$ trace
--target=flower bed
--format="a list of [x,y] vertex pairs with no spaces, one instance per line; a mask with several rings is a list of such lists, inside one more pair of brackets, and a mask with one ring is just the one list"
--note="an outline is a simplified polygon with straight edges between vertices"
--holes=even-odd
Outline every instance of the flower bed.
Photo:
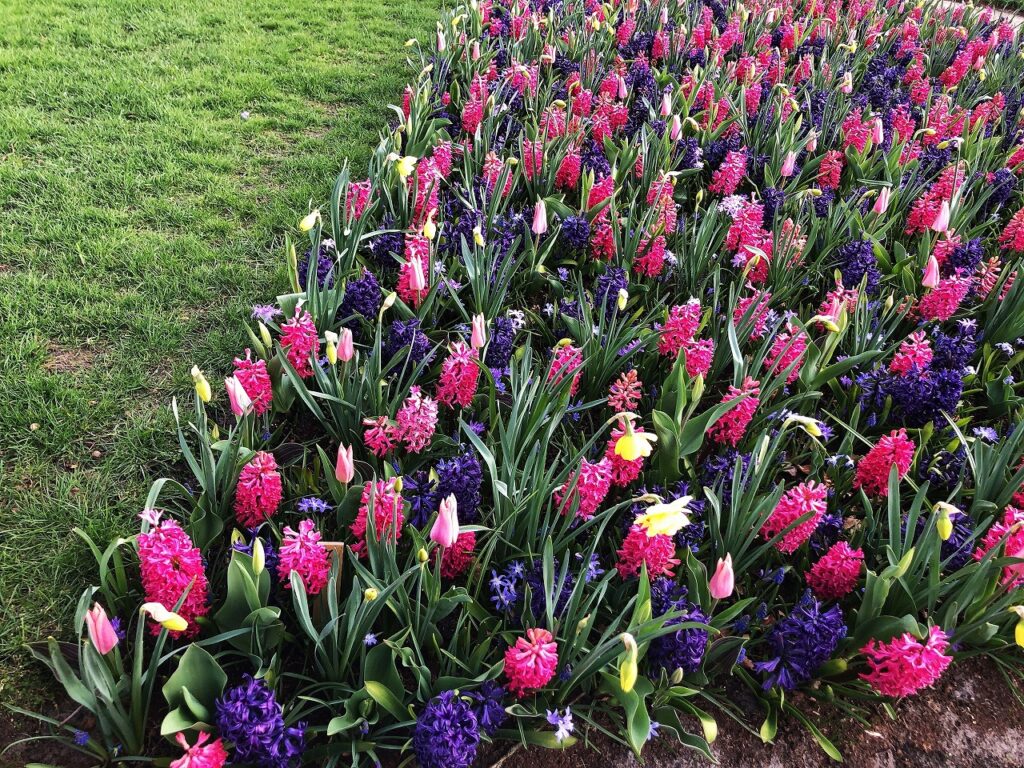
[[797,688],[857,716],[870,701],[911,695],[937,681],[958,656],[985,654],[1016,678],[1024,642],[1024,507],[1019,385],[1024,298],[1015,278],[1023,250],[1021,79],[1017,32],[985,12],[862,2],[735,4],[472,3],[443,16],[432,47],[413,46],[420,68],[361,182],[342,170],[326,207],[303,218],[289,253],[291,292],[255,309],[248,343],[218,396],[197,368],[195,401],[175,412],[188,479],[156,481],[133,539],[96,546],[99,584],[79,601],[77,655],[69,662],[56,640],[41,657],[96,724],[89,733],[56,722],[61,738],[101,760],[174,752],[174,767],[370,764],[391,751],[413,756],[423,768],[468,767],[489,740],[564,748],[599,730],[639,751],[654,736],[709,754],[717,715],[738,715],[723,688],[742,685],[761,699],[767,740],[784,714],[805,724],[831,756],[837,751],[785,694]]

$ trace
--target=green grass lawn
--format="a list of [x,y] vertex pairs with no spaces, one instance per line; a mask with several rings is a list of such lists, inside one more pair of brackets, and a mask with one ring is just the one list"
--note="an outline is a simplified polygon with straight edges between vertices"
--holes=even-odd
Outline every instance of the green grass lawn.
[[189,367],[197,362],[215,383],[244,344],[243,322],[252,304],[284,289],[282,234],[314,203],[324,200],[345,156],[361,172],[408,74],[403,45],[407,38],[431,33],[440,0],[243,0],[233,4],[193,0],[3,0],[0,11],[0,520],[0,701],[25,696],[17,681],[30,665],[21,643],[60,630],[95,568],[86,549],[70,532],[79,525],[100,541],[134,530],[148,482],[176,459],[168,400],[190,388]]

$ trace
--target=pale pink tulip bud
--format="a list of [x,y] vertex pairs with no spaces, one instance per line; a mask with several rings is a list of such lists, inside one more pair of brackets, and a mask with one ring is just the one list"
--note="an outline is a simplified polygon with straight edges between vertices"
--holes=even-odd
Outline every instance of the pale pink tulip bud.
[[352,331],[348,327],[341,330],[338,346],[338,358],[344,362],[350,361],[354,356],[354,344]]
[[674,115],[671,122],[670,137],[672,141],[676,141],[680,138],[682,130],[682,122],[679,115]]
[[879,190],[877,199],[872,209],[874,213],[881,215],[885,213],[889,205],[891,194],[891,187],[884,187]]
[[734,575],[731,554],[727,554],[725,558],[718,560],[716,570],[709,583],[710,593],[711,597],[716,600],[728,598],[733,593],[734,587]]
[[922,286],[926,288],[933,289],[939,284],[939,264],[933,253],[928,259],[922,279]]
[[663,117],[667,117],[671,112],[671,97],[669,93],[664,93],[661,104],[660,115]]
[[480,45],[479,41],[474,41],[471,47],[471,60],[475,61],[479,60],[481,53]]
[[852,93],[853,87],[853,81],[852,72],[846,71],[843,76],[840,87],[840,91],[845,94],[849,94]]
[[538,198],[534,211],[534,215],[531,229],[534,234],[539,236],[547,232],[548,228],[546,208],[545,200]]
[[119,639],[116,632],[105,611],[101,605],[95,602],[93,606],[85,615],[85,621],[90,641],[101,655],[106,655],[118,645]]
[[667,6],[662,6],[660,14],[660,22],[662,26],[666,26],[669,21],[669,15]]
[[788,151],[785,157],[780,171],[781,177],[788,178],[792,176],[794,172],[797,157],[795,151]]
[[240,381],[234,376],[225,379],[225,386],[229,399],[231,410],[236,417],[241,417],[247,413],[252,408],[252,403],[250,398]]
[[626,99],[628,95],[628,91],[626,83],[623,77],[620,74],[618,77],[618,98],[622,100]]
[[879,145],[884,141],[884,127],[882,119],[879,117],[875,117],[873,124],[872,140],[874,144]]
[[940,210],[931,226],[932,231],[941,233],[947,231],[949,227],[951,216],[950,204],[948,200],[943,200]]
[[486,328],[487,324],[484,314],[475,314],[472,319],[471,346],[474,349],[480,349],[485,346],[487,337]]
[[815,131],[810,131],[809,137],[806,148],[808,152],[814,152],[817,147],[817,135]]
[[459,524],[457,512],[457,501],[454,495],[450,495],[441,501],[437,517],[432,527],[429,535],[430,539],[444,548],[454,545],[458,537],[459,531]]
[[437,52],[444,52],[446,49],[446,41],[445,36],[442,30],[439,27],[437,31],[436,42]]
[[410,288],[415,291],[423,291],[426,287],[426,280],[421,259],[417,256],[412,256],[409,261],[410,269],[411,273],[410,278]]
[[343,444],[339,444],[337,455],[335,471],[335,477],[340,483],[347,484],[353,480],[355,472],[352,446],[347,447]]

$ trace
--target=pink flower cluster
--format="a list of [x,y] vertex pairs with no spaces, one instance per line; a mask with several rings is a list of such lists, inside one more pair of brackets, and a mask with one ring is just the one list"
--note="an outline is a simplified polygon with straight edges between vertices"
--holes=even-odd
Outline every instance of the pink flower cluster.
[[437,391],[437,399],[451,408],[456,404],[464,408],[469,406],[476,393],[480,370],[478,365],[479,353],[461,340],[452,345],[449,356],[444,360]]
[[807,519],[795,526],[773,544],[778,550],[785,553],[792,553],[810,537],[827,509],[827,489],[825,485],[808,481],[799,484],[785,492],[762,528],[761,533],[765,539],[772,539],[805,515],[810,515]]
[[739,389],[732,384],[720,402],[725,403],[740,398],[744,398],[740,403],[729,410],[714,424],[708,430],[708,434],[715,442],[735,447],[743,437],[750,423],[759,404],[760,382],[747,376]]
[[266,366],[266,361],[259,359],[252,361],[251,356],[251,350],[245,349],[245,360],[238,358],[234,359],[235,378],[240,382],[245,392],[250,398],[254,412],[258,415],[265,413],[271,408],[273,396],[272,385]]
[[460,533],[452,546],[442,548],[440,568],[442,576],[447,579],[456,579],[468,570],[474,559],[475,555],[476,533],[471,531]]
[[863,567],[864,555],[863,550],[851,548],[847,542],[841,541],[834,544],[806,573],[807,584],[818,597],[824,599],[840,599],[853,591],[857,584]]
[[905,429],[901,428],[881,437],[878,442],[858,463],[854,483],[854,488],[863,488],[867,495],[887,497],[890,470],[895,465],[898,470],[898,477],[903,478],[907,473],[911,465],[916,447],[913,441],[908,437]]
[[234,507],[236,518],[241,525],[247,528],[255,528],[275,515],[282,500],[282,480],[273,454],[259,450],[241,470],[235,492]]
[[504,672],[509,681],[509,690],[519,698],[543,688],[554,676],[558,663],[557,646],[548,630],[541,628],[528,628],[525,637],[518,637],[514,645],[506,650],[504,661]]
[[[208,584],[203,564],[202,553],[176,521],[167,519],[147,532],[138,534],[137,541],[142,581],[146,602],[158,602],[168,610],[176,612],[189,623],[184,631],[169,631],[172,637],[193,637],[198,633],[199,627],[195,620],[208,614]],[[161,630],[161,626],[153,622],[151,632],[157,635]],[[175,608],[187,589],[188,593],[180,607]]]
[[671,307],[668,318],[661,330],[661,335],[658,341],[659,354],[674,357],[683,350],[686,369],[689,376],[706,375],[711,365],[714,354],[714,342],[710,339],[696,340],[695,336],[701,321],[701,307],[695,298],[684,304]]
[[365,484],[362,492],[360,506],[355,519],[349,529],[356,541],[350,548],[358,557],[366,551],[368,520],[372,509],[375,531],[378,539],[384,539],[386,535],[394,542],[399,538],[404,524],[403,500],[400,494],[395,488],[395,479],[370,481]]
[[674,575],[674,567],[681,562],[676,556],[676,546],[672,536],[661,534],[650,537],[646,530],[638,525],[633,525],[624,539],[622,546],[617,552],[618,560],[615,567],[622,579],[639,574],[641,567],[645,564],[650,578]]
[[437,404],[433,399],[422,394],[420,387],[414,385],[410,390],[410,395],[405,401],[396,415],[395,435],[403,442],[410,453],[418,453],[430,445],[436,427],[438,416],[438,409]]
[[[979,561],[994,548],[1003,545],[1002,554],[1008,557],[1024,558],[1024,510],[1009,505],[1004,511],[1002,519],[990,526],[973,554],[974,559]],[[1007,588],[1015,588],[1024,582],[1024,564],[1010,564],[1003,568],[1001,581]]]
[[298,531],[287,525],[283,530],[283,537],[279,553],[278,576],[286,588],[291,588],[290,576],[293,571],[300,576],[308,594],[314,595],[319,593],[327,583],[330,567],[329,553],[320,543],[321,535],[315,528],[314,522],[308,518],[299,522]]
[[555,492],[555,500],[562,514],[568,514],[574,502],[578,501],[577,516],[585,520],[593,516],[609,492],[612,480],[612,472],[611,461],[606,457],[595,463],[582,459],[580,469],[570,477],[562,487]]
[[884,644],[873,639],[860,650],[867,658],[869,671],[859,676],[865,680],[878,692],[885,696],[900,697],[911,695],[934,684],[952,661],[952,657],[944,654],[949,646],[947,635],[940,628],[932,626],[929,630],[928,639],[923,643],[911,634],[906,633]]
[[583,361],[582,351],[570,344],[557,347],[552,358],[548,374],[548,383],[554,386],[558,384],[568,376],[572,376],[572,381],[570,387],[570,396],[575,396],[578,389]]
[[320,344],[315,325],[309,313],[296,308],[295,315],[282,326],[280,344],[286,351],[286,355],[289,362],[301,378],[308,378],[313,375],[313,366],[319,354]]

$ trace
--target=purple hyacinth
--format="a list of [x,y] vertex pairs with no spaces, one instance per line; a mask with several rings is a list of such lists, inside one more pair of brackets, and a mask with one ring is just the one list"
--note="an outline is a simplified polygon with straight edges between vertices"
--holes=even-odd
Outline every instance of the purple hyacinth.
[[765,660],[754,663],[754,670],[765,673],[763,687],[766,691],[776,685],[786,690],[791,690],[812,679],[822,664],[830,658],[848,631],[838,604],[824,611],[821,604],[807,592],[786,618],[775,623],[766,636],[767,651]]
[[[708,631],[700,628],[682,628],[671,634],[661,636],[651,641],[648,658],[654,670],[664,670],[670,674],[678,669],[691,674],[700,668],[708,641]],[[655,580],[651,585],[652,609],[655,616],[660,616],[670,612],[684,611],[683,616],[671,619],[665,624],[669,626],[690,622],[708,623],[709,618],[697,605],[686,599],[687,589],[676,584],[670,579],[663,577]]]
[[[359,315],[371,321],[375,320],[383,300],[382,293],[378,282],[374,274],[368,271],[364,271],[363,275],[357,279],[348,281],[345,288],[345,294],[338,312],[339,320]],[[346,325],[355,326],[359,323],[354,320]]]
[[286,726],[280,704],[276,700],[273,690],[263,681],[246,675],[242,684],[226,691],[224,696],[216,702],[216,723],[222,737],[234,745],[233,758],[234,762],[251,764],[260,768],[288,768],[297,765],[305,747],[305,723],[300,723],[292,727]]
[[417,720],[412,741],[413,749],[421,768],[469,768],[475,760],[480,737],[477,716],[472,706],[454,691],[446,691],[429,701]]
[[877,293],[881,276],[871,242],[866,240],[857,240],[843,245],[838,249],[837,258],[839,268],[841,272],[844,286],[855,288],[859,286],[862,280],[866,277],[866,293],[871,294]]
[[390,359],[407,347],[410,364],[417,364],[425,358],[431,349],[429,340],[420,328],[420,320],[415,317],[405,321],[399,320],[393,321],[390,327],[388,337],[383,350],[385,359]]
[[503,369],[507,367],[511,358],[516,332],[516,326],[512,319],[507,316],[496,317],[492,325],[490,338],[485,357],[485,364],[491,368]]
[[493,681],[487,681],[476,691],[466,693],[475,703],[474,710],[481,729],[489,736],[493,737],[499,728],[507,721],[508,717],[503,701],[507,694],[505,687]]
[[590,224],[585,216],[581,216],[571,215],[562,220],[561,227],[561,234],[566,244],[573,250],[578,252],[582,252],[586,250],[590,236]]
[[[336,257],[333,241],[324,239],[319,245],[317,257],[316,278],[317,286],[321,288],[330,288],[334,282],[333,270]],[[297,265],[299,285],[303,287],[307,286],[309,275],[310,262],[312,257],[311,248],[302,256]]]
[[438,499],[443,499],[450,495],[454,495],[457,501],[459,517],[463,522],[470,523],[476,522],[479,517],[478,509],[481,501],[482,469],[479,459],[472,450],[466,450],[463,454],[438,462],[436,469],[438,480],[436,495]]

